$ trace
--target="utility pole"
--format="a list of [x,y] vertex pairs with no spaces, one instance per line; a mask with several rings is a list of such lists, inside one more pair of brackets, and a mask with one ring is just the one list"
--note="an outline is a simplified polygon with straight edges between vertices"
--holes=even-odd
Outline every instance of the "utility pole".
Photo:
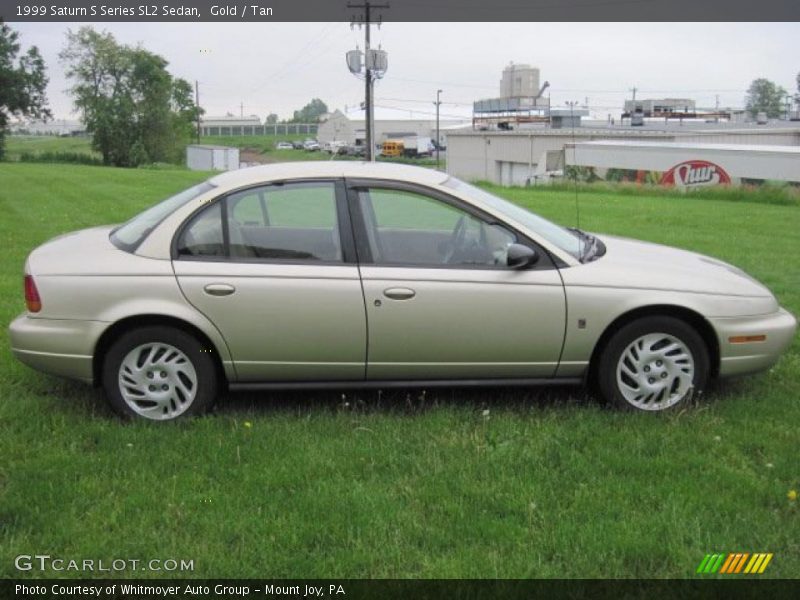
[[240,104],[240,117],[244,118],[243,117],[243,101],[241,101]]
[[374,80],[373,73],[375,66],[372,62],[370,51],[370,31],[372,22],[371,17],[371,9],[387,9],[391,7],[387,4],[374,4],[366,0],[365,2],[360,4],[348,3],[347,7],[353,9],[364,9],[363,17],[360,22],[364,24],[365,28],[365,49],[364,53],[365,61],[365,116],[366,138],[366,153],[365,157],[367,161],[374,161],[374,117],[373,84]]
[[199,85],[197,79],[195,82],[195,99],[196,121],[196,140],[197,144],[200,144],[201,127],[199,97]]
[[436,107],[436,167],[438,171],[440,167],[440,103],[441,105],[440,96],[443,90],[439,89],[437,91],[437,98],[435,103]]

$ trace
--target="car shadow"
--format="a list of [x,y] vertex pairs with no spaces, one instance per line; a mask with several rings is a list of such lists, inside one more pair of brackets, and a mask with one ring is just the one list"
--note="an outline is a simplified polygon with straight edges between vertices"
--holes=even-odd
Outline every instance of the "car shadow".
[[[615,410],[582,386],[548,386],[398,388],[384,389],[261,391],[224,391],[213,405],[212,414],[223,416],[259,416],[319,413],[394,414],[416,415],[440,408],[455,407],[470,411],[492,409],[523,413],[546,409],[560,410],[581,409]],[[76,412],[95,418],[112,418],[116,415],[108,405],[100,388],[92,388],[77,382],[48,378],[52,384],[38,393],[50,398],[58,399],[63,411]],[[713,381],[701,397],[693,399],[692,405],[684,410],[707,409],[729,396],[735,395],[745,387],[742,380]]]
[[600,404],[582,388],[573,386],[471,388],[455,387],[370,389],[341,390],[229,392],[220,397],[214,411],[219,414],[268,414],[272,413],[291,414],[306,414],[310,412],[341,412],[403,414],[418,414],[441,407],[463,407],[467,410],[486,409],[492,408],[524,412],[533,408],[594,404]]

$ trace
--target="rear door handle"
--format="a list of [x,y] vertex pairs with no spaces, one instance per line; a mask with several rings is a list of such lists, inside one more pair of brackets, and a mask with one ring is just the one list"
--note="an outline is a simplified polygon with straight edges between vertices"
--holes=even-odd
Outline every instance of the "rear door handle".
[[388,298],[396,300],[405,300],[413,298],[417,294],[414,290],[407,288],[398,287],[396,288],[388,288],[383,291],[384,295]]
[[235,291],[235,287],[231,285],[227,284],[217,283],[209,284],[204,287],[204,291],[208,294],[214,296],[225,296],[233,294]]

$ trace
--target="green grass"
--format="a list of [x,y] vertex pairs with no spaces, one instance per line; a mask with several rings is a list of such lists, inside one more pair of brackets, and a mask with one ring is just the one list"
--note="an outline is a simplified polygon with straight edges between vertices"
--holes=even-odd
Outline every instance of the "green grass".
[[[0,577],[54,575],[14,570],[15,555],[42,553],[68,558],[194,559],[195,577],[691,577],[706,552],[775,552],[765,577],[796,577],[800,570],[800,512],[786,491],[800,487],[798,452],[800,411],[800,347],[798,342],[770,372],[717,386],[697,406],[673,415],[628,414],[603,409],[572,389],[468,391],[232,394],[222,399],[214,415],[172,425],[123,424],[111,415],[98,391],[31,371],[12,358],[1,329],[0,372]],[[797,230],[800,207],[675,196],[620,194],[609,191],[580,193],[582,228],[646,239],[708,253],[733,262],[768,284],[787,308],[800,313],[800,261]],[[0,167],[0,234],[5,243],[0,262],[0,313],[5,324],[22,310],[21,271],[26,252],[51,236],[80,227],[124,220],[144,207],[205,177],[188,171],[148,171],[3,163]],[[572,192],[494,188],[499,193],[564,224],[575,225],[575,198]],[[138,571],[123,573],[135,577],[164,575]]]
[[59,153],[66,153],[85,154],[99,159],[100,155],[91,149],[91,138],[87,137],[26,136],[6,136],[6,160],[13,161],[19,160],[24,153],[35,155]]

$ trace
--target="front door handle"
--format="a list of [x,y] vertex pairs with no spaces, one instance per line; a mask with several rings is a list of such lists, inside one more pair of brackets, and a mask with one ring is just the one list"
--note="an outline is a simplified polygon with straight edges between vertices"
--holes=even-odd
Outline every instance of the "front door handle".
[[417,294],[414,290],[407,288],[398,287],[396,288],[388,288],[383,291],[384,295],[388,298],[396,300],[405,300],[413,298]]
[[235,291],[235,287],[231,285],[227,284],[217,283],[209,284],[204,287],[204,291],[208,294],[214,296],[227,296],[233,294]]

